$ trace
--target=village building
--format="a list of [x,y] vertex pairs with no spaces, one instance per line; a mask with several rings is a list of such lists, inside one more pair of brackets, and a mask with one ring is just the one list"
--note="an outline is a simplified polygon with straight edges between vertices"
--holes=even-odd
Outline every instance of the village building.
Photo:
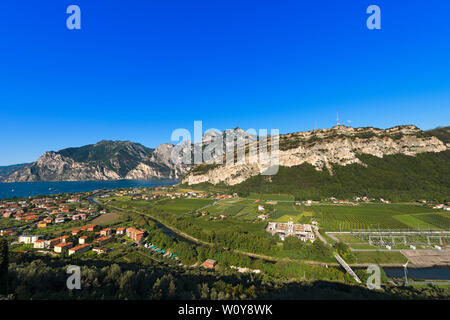
[[126,235],[130,238],[137,242],[141,241],[146,231],[138,229],[131,227],[126,229]]
[[15,231],[11,230],[0,230],[0,235],[6,235],[4,236],[9,235],[15,235],[16,233]]
[[80,214],[76,214],[72,216],[72,220],[86,220],[86,216],[87,218],[86,214],[82,213],[78,213]]
[[99,247],[95,247],[91,250],[93,251],[97,253],[97,254],[101,254],[109,252],[109,249],[107,248]]
[[315,242],[315,237],[312,226],[308,224],[294,224],[292,220],[287,223],[269,222],[266,231],[270,232],[273,235],[277,234],[283,241],[287,236],[294,236],[304,241],[308,241]]
[[48,224],[42,221],[41,221],[37,223],[37,227],[40,228],[45,228],[47,225]]
[[116,233],[117,235],[121,235],[125,234],[125,232],[126,228],[124,227],[120,227],[116,229]]
[[42,235],[23,235],[19,237],[18,242],[21,243],[27,244],[31,244],[35,243],[35,242],[43,237]]
[[87,236],[83,236],[79,238],[78,241],[79,244],[86,244],[88,238]]
[[77,234],[81,233],[81,230],[79,229],[74,229],[76,230],[72,230],[71,234],[74,236],[79,235]]
[[217,263],[218,262],[212,259],[207,259],[202,265],[203,267],[212,269],[215,268],[215,267]]
[[108,236],[112,234],[112,229],[110,228],[106,228],[102,230],[101,229],[100,234],[102,236]]
[[92,225],[88,225],[84,227],[80,228],[81,230],[91,232],[95,231],[96,225],[90,224]]
[[111,237],[108,236],[105,236],[95,239],[95,242],[99,245],[101,246],[106,244],[110,242],[111,241]]
[[80,201],[80,197],[78,196],[74,196],[76,197],[73,197],[67,200],[68,203],[73,203],[78,202]]
[[57,217],[55,220],[55,224],[57,224],[64,223],[65,221],[64,217]]
[[69,249],[68,254],[71,255],[76,254],[80,254],[90,250],[90,245],[88,244],[82,244],[75,247]]
[[48,224],[52,223],[53,219],[52,221],[52,218],[48,217],[44,219],[43,218],[43,222],[47,223]]
[[71,248],[72,248],[73,244],[74,243],[71,242],[67,243],[60,243],[55,245],[54,247],[54,251],[57,253],[62,253],[62,252]]
[[51,248],[60,243],[61,243],[61,238],[59,237],[56,238],[48,240],[46,240],[46,245]]
[[33,248],[39,249],[43,249],[48,247],[47,245],[47,241],[43,239],[38,239],[40,240],[36,240],[33,245]]
[[6,218],[10,218],[12,214],[12,212],[7,212],[3,214],[3,217]]

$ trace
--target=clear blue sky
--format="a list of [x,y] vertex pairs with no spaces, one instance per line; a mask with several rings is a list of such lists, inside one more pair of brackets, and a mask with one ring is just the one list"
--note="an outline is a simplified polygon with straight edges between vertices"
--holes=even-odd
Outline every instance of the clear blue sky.
[[[0,130],[0,165],[34,161],[45,151],[93,143],[103,139],[136,141],[150,147],[169,141],[172,130],[179,128],[192,129],[194,120],[202,120],[205,128],[277,128],[283,133],[307,130],[334,126],[338,109],[342,123],[354,126],[372,126],[384,128],[400,124],[415,124],[424,129],[450,124],[450,2],[446,0],[295,1],[201,0],[130,0],[124,1],[82,0],[0,1],[0,94],[1,115]],[[71,31],[66,28],[66,7],[71,4],[79,5],[82,12],[82,30]],[[382,30],[366,29],[366,8],[371,4],[380,5],[382,17]]]

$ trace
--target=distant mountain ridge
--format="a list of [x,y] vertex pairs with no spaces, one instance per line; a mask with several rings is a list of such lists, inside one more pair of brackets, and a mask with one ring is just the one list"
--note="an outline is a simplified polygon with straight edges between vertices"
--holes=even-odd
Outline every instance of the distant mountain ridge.
[[438,128],[424,132],[413,126],[401,126],[385,130],[370,128],[335,128],[296,133],[280,136],[280,165],[278,173],[272,176],[261,175],[258,166],[246,164],[237,166],[210,165],[206,164],[194,166],[184,178],[181,184],[190,184],[200,188],[213,186],[214,190],[236,193],[245,196],[252,192],[259,193],[290,194],[299,200],[313,199],[318,200],[334,197],[341,199],[351,199],[355,196],[367,196],[388,199],[394,202],[422,199],[429,199],[446,203],[450,201],[450,127]]
[[[450,145],[447,141],[448,133],[448,127],[434,129],[427,133],[412,125],[406,125],[398,126],[387,129],[381,129],[370,127],[354,128],[340,125],[333,128],[279,135],[279,154],[278,161],[280,167],[293,167],[305,164],[309,164],[319,171],[326,170],[333,175],[333,165],[344,166],[354,164],[367,165],[360,159],[359,154],[365,154],[383,158],[384,156],[397,154],[409,156],[414,156],[421,153],[439,153],[449,149]],[[182,183],[193,185],[203,183],[234,185],[240,184],[252,177],[259,176],[267,167],[255,156],[252,161],[248,161],[244,163],[224,164],[202,164],[194,166],[183,179]]]
[[155,149],[148,148],[140,144],[127,141],[112,141],[104,140],[92,145],[88,145],[77,148],[67,148],[57,152],[51,151],[44,153],[36,162],[25,165],[4,178],[3,182],[61,181],[115,180],[126,179],[146,180],[157,178],[180,178],[188,168],[184,165],[173,165],[170,160],[170,155],[174,146],[170,144],[164,144]]
[[[104,140],[94,144],[74,148],[45,152],[36,162],[0,168],[0,182],[63,181],[114,180],[126,179],[135,180],[145,180],[157,178],[183,178],[182,182],[188,184],[210,183],[214,184],[221,183],[232,185],[241,183],[260,174],[259,164],[238,164],[229,166],[212,164],[174,164],[170,158],[175,146],[171,144],[161,144],[155,149],[146,147],[141,144],[128,141],[114,141]],[[422,153],[439,153],[450,149],[450,127],[438,128],[425,132],[412,125],[394,127],[386,130],[373,128],[356,128],[341,126],[325,129],[280,135],[280,167],[293,167],[303,164],[310,164],[317,170],[328,170],[331,174],[335,166],[346,166],[352,164],[366,165],[358,154],[366,154],[380,157],[397,154],[411,156]],[[235,138],[246,136],[250,144],[257,143],[257,137],[239,128],[220,132],[208,131],[203,136],[203,151],[210,143],[231,133]],[[199,144],[193,144],[189,141],[184,141],[183,146],[196,148]],[[212,159],[224,156],[213,152]]]
[[0,181],[4,178],[8,177],[8,176],[17,171],[29,164],[27,163],[23,163],[25,164],[20,164],[5,166],[0,166]]

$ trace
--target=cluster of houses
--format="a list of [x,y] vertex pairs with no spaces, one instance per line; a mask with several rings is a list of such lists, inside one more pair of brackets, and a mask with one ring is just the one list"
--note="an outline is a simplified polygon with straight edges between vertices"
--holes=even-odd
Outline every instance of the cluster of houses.
[[311,206],[313,204],[313,200],[308,200],[304,201],[297,201],[296,200],[295,205],[300,206],[304,205],[305,206]]
[[270,218],[270,214],[260,214],[262,215],[258,215],[258,219],[262,220],[266,220],[266,219]]
[[216,195],[215,199],[218,200],[231,199],[238,196],[236,195],[238,194],[228,195],[223,195],[217,194],[219,195]]
[[289,236],[294,236],[305,242],[309,241],[313,242],[316,240],[312,225],[306,224],[295,224],[292,220],[286,223],[274,222],[269,222],[265,230],[273,235],[277,234],[280,238],[282,240]]
[[436,209],[441,209],[446,211],[450,211],[450,207],[449,205],[441,204],[437,204],[435,205],[431,208]]
[[[138,229],[131,227],[130,228],[120,227],[115,230],[111,228],[105,228],[96,232],[97,226],[92,224],[71,231],[71,236],[67,235],[60,236],[52,239],[44,239],[44,235],[23,235],[19,236],[18,241],[19,243],[32,244],[34,249],[48,249],[52,250],[56,253],[61,253],[65,251],[70,255],[83,253],[92,249],[94,252],[101,253],[105,253],[109,251],[109,249],[102,247],[113,240],[112,235],[122,235],[126,234],[129,238],[136,242],[140,242],[143,238],[145,234],[145,230]],[[86,234],[93,232],[94,238],[91,244],[87,242],[89,238]]]
[[[353,201],[349,200],[336,199],[335,197],[331,197],[326,200],[329,201],[335,204],[357,205],[358,202],[373,202],[377,201],[377,199],[372,197],[362,196],[355,196],[354,198],[353,196]],[[383,199],[384,198],[379,198],[378,201],[385,204],[389,204],[392,202],[391,201]]]
[[217,220],[221,219],[222,220],[227,218],[228,216],[224,214],[222,214],[218,215],[210,216],[208,220]]
[[[219,215],[213,215],[208,218],[209,221],[213,220],[217,220],[221,219],[222,220],[227,218],[229,217],[225,214],[221,214]],[[203,211],[199,214],[202,216],[206,216],[210,214],[206,211]]]
[[[8,202],[0,203],[0,215],[5,218],[9,218],[32,223],[36,222],[36,226],[39,228],[44,228],[51,224],[58,224],[73,220],[86,220],[89,215],[95,215],[99,213],[95,207],[82,207],[81,204],[73,209],[70,209],[69,204],[78,203],[81,201],[80,196],[74,196],[66,200],[55,198],[49,198],[35,199],[28,201]],[[103,209],[100,214],[107,213]]]
[[[441,203],[437,203],[435,204],[431,203],[427,205],[429,207],[433,209],[437,209],[446,211],[450,211],[450,202],[446,203],[448,204]],[[429,202],[425,199],[419,199],[418,202],[426,205]]]
[[[210,196],[204,192],[196,192],[192,191],[182,192],[173,192],[164,187],[160,187],[153,190],[151,190],[144,188],[136,188],[129,190],[123,190],[117,191],[112,195],[120,197],[128,195],[132,195],[132,200],[147,200],[145,201],[157,199],[163,197],[167,197],[171,199],[188,198],[207,198]],[[108,197],[111,195],[107,195]]]

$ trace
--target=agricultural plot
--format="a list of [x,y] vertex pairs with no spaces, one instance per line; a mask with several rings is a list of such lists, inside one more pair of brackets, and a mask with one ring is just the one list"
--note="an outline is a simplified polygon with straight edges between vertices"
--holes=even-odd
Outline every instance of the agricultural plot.
[[[431,229],[429,230],[440,229],[434,225],[430,224],[426,222],[422,219],[420,219],[418,215],[412,215],[407,214],[403,215],[398,215],[394,216],[394,218],[408,226],[409,228],[414,229]],[[423,215],[427,215],[429,214],[425,214]]]
[[434,213],[430,214],[421,214],[416,216],[416,217],[425,222],[438,228],[443,229],[450,229],[450,214],[448,213]]
[[297,212],[294,214],[287,214],[280,216],[275,219],[276,222],[288,222],[291,220],[295,223],[310,223],[312,219],[312,212],[306,211],[302,212]]
[[391,205],[383,204],[361,204],[357,206],[344,206],[322,205],[317,205],[310,208],[319,222],[322,229],[333,231],[347,231],[359,229],[417,229],[419,225],[425,228],[436,229],[449,228],[444,226],[450,221],[447,217],[441,215],[433,214],[431,209],[426,208],[414,205],[403,205],[395,204]]
[[92,221],[92,223],[96,225],[100,225],[102,226],[111,224],[117,222],[121,219],[121,216],[119,214],[112,212],[101,215]]
[[228,216],[234,216],[236,215],[247,206],[248,202],[249,201],[239,200],[238,201],[233,199],[234,200],[226,200],[218,202],[217,204],[206,209],[211,215],[224,214]]
[[272,200],[277,201],[294,201],[294,196],[286,194],[263,194],[251,193],[248,197],[248,199],[254,199],[252,200],[260,199],[258,200],[268,201]]
[[382,264],[395,263],[402,264],[406,263],[407,259],[401,252],[395,251],[390,252],[388,251],[359,251],[354,253],[356,259],[355,263],[367,263]]
[[210,199],[201,199],[193,198],[195,199],[186,198],[184,199],[167,199],[159,201],[155,204],[155,208],[171,213],[180,214],[196,210],[203,207],[207,206],[213,203],[214,201]]

